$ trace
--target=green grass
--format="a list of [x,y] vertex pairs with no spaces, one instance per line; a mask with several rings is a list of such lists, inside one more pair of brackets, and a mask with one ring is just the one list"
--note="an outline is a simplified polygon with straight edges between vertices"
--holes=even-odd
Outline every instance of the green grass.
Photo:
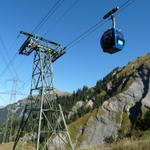
[[[18,144],[15,150],[35,150],[35,149],[32,144],[32,143],[27,142],[29,143],[25,142],[22,142],[18,143]],[[13,142],[9,142],[11,143],[0,144],[0,150],[12,150],[14,143]]]
[[78,149],[81,150],[150,150],[150,139],[141,139],[137,140],[129,139],[125,139],[121,140],[112,144],[108,144],[104,146],[98,148],[84,149]]
[[124,74],[129,75],[133,73],[133,71],[134,73],[136,69],[139,68],[140,65],[144,64],[150,67],[150,55],[144,55],[146,56],[142,56],[131,62],[129,62],[127,66],[123,69],[122,70],[118,75],[120,76]]
[[89,117],[94,116],[96,115],[97,111],[97,109],[94,109],[93,111],[86,114],[74,122],[69,125],[68,127],[73,144],[74,143],[76,143],[76,139],[78,135],[80,135],[81,130],[86,124],[89,118]]
[[123,112],[122,119],[121,128],[120,129],[123,133],[124,134],[128,133],[129,129],[130,131],[131,126],[131,122],[127,113],[125,112]]

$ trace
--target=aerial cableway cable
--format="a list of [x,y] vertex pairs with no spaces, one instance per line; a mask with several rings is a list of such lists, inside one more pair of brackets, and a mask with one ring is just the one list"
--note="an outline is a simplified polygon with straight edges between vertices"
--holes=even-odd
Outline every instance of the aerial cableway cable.
[[136,1],[138,0],[128,0],[120,6],[118,12],[116,12],[116,16],[118,14],[131,5]]
[[52,7],[48,12],[42,19],[35,27],[32,31],[32,33],[39,31],[40,29],[46,22],[49,18],[50,17],[52,16],[61,5],[64,1],[65,0],[58,0]]
[[102,20],[100,21],[85,31],[80,35],[73,40],[64,47],[68,49],[69,49],[75,45],[80,41],[84,39],[86,37],[92,33],[104,24],[106,21]]
[[[96,23],[96,24],[92,26],[88,29],[73,40],[66,45],[65,47],[66,49],[70,49],[73,45],[74,46],[79,43],[79,41],[83,40],[83,39],[91,34],[103,25],[105,22],[106,21],[102,20]],[[38,29],[40,29],[41,25],[42,25],[46,22],[49,17],[55,13],[56,9],[57,8],[61,5],[64,0],[58,0],[55,4],[51,9],[53,9],[53,11],[51,10],[47,13],[40,23],[34,28],[32,32],[34,32]],[[130,5],[134,3],[137,0],[127,0],[126,2],[121,5],[119,10],[118,13],[122,11],[122,10],[126,8]],[[16,57],[18,54],[18,52],[16,52],[14,56],[12,58],[8,63],[5,68],[0,75],[0,76],[7,71],[8,68],[16,58]],[[53,12],[52,13],[52,14],[49,13]]]
[[136,1],[137,0],[128,0],[120,6],[120,10],[123,10],[124,9]]
[[[96,24],[92,26],[88,29],[78,36],[73,40],[65,46],[65,49],[69,49],[77,44],[82,40],[84,39],[95,31],[99,28],[104,24],[105,24],[107,20],[102,20],[96,23]],[[126,8],[130,5],[134,3],[136,0],[128,0],[120,6],[118,12],[117,13],[121,12],[122,10]]]
[[74,8],[79,1],[80,0],[75,0],[69,8],[58,18],[57,19],[53,24],[51,28],[48,29],[45,33],[46,36],[54,26],[55,27],[57,23],[61,21],[70,11]]
[[[33,30],[32,32],[38,31],[44,24],[49,18],[51,16],[52,16],[64,1],[65,0],[58,0],[48,12],[39,23],[38,25],[37,23],[37,25]],[[1,78],[10,67],[11,66],[12,66],[13,61],[17,58],[18,54],[18,50],[9,61],[6,65],[5,67],[0,74],[0,76]],[[13,43],[11,47],[11,48],[8,49],[12,49],[12,48],[16,42],[19,38],[20,36],[20,32],[19,34]]]

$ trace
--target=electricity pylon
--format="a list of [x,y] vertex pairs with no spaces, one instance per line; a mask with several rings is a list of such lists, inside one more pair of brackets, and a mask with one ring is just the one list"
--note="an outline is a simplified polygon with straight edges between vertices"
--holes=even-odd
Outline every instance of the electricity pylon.
[[[19,50],[19,54],[29,56],[33,51],[34,55],[33,66],[31,86],[30,93],[27,104],[26,104],[25,108],[18,132],[13,148],[15,150],[20,137],[26,134],[24,131],[26,129],[32,138],[34,142],[36,150],[74,150],[72,143],[67,127],[62,110],[60,105],[57,101],[57,95],[55,92],[53,85],[53,77],[52,64],[65,53],[64,49],[60,48],[60,44],[50,41],[42,37],[25,32],[22,31],[20,32],[28,37]],[[27,126],[28,122],[30,124]],[[28,130],[31,129],[31,131]]]
[[[7,119],[5,124],[3,139],[2,143],[4,143],[12,141],[12,134],[13,136],[12,131],[13,131],[12,127],[14,118],[14,114],[12,105],[10,104],[11,105],[7,107]],[[14,79],[9,81],[12,81],[12,89],[10,95],[10,103],[14,103],[16,99],[17,91],[16,92],[17,84],[18,80],[16,79]]]

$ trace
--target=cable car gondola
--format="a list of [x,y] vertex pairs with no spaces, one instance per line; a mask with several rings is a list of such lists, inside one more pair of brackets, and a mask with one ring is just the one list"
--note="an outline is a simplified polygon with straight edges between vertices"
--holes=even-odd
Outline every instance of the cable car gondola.
[[111,54],[115,53],[123,49],[125,42],[123,35],[121,32],[114,28],[110,28],[112,29],[108,29],[107,32],[106,30],[102,36],[100,43],[101,43],[101,48],[102,46],[103,51]]
[[103,17],[103,19],[105,19],[109,17],[111,17],[113,25],[113,27],[104,32],[101,38],[100,43],[102,48],[104,52],[111,54],[115,53],[122,50],[125,44],[125,40],[123,35],[120,31],[115,28],[115,19],[113,15],[119,8],[117,7],[115,8],[114,8]]

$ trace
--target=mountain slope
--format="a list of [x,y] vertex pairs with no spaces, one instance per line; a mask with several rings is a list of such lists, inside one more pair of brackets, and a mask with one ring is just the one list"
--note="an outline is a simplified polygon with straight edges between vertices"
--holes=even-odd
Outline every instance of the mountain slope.
[[[149,136],[150,123],[150,58],[150,54],[140,57],[121,68],[117,67],[101,80],[98,81],[94,87],[89,88],[85,86],[81,89],[79,89],[71,94],[65,93],[65,95],[58,91],[59,95],[57,100],[62,106],[66,120],[69,125],[69,129],[74,146],[78,149],[92,149],[103,146],[106,143],[111,143],[119,139],[127,136],[132,137],[136,136],[138,137],[147,135]],[[12,111],[15,114],[16,118],[20,118],[24,107],[26,102],[26,99],[13,104]],[[11,106],[7,106],[7,107],[0,109],[0,122],[3,123],[6,119],[7,110]]]
[[[20,142],[16,148],[16,150],[35,150],[35,149],[31,143],[23,142],[21,142],[21,144]],[[12,142],[4,144],[0,144],[0,150],[12,150],[13,146],[14,143]]]
[[[14,114],[16,118],[21,118],[22,116],[23,111],[25,106],[27,102],[27,99],[29,98],[24,98],[26,99],[22,99],[13,104],[7,105],[6,107],[2,107],[2,109],[0,106],[0,123],[4,123],[6,120],[8,111],[9,111]],[[60,90],[56,90],[56,88],[54,91],[57,95],[59,97],[65,96],[69,96],[70,94],[69,92],[65,92]]]
[[[79,148],[95,148],[100,146],[107,142],[111,142],[117,139],[117,137],[129,134],[134,126],[135,127],[139,116],[142,116],[145,112],[149,111],[150,105],[150,88],[149,90],[150,82],[150,53],[148,55],[141,57],[134,61],[129,63],[126,67],[121,68],[119,71],[114,74],[111,74],[109,78],[110,78],[109,82],[106,84],[110,84],[108,91],[112,96],[99,107],[98,110],[94,110],[87,118],[87,114],[78,120],[70,124],[70,129],[71,133],[75,132],[79,134],[71,134],[73,139],[74,145]],[[84,122],[81,120],[85,120]]]

